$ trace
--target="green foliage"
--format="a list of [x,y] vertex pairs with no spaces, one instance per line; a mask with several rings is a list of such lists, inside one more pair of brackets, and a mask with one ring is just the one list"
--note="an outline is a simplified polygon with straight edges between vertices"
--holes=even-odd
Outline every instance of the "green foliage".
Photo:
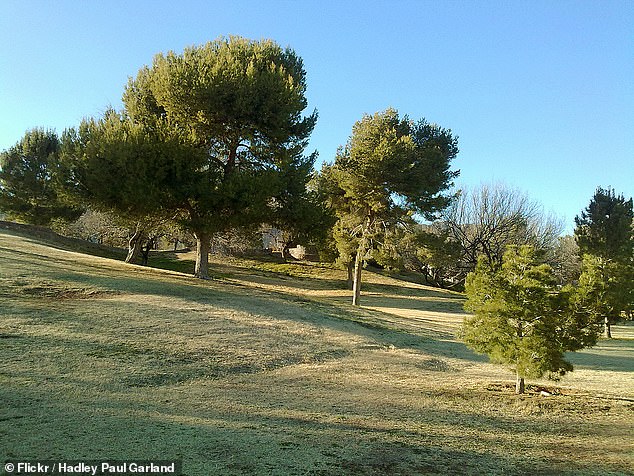
[[324,164],[320,172],[316,178],[317,186],[325,198],[326,205],[336,218],[336,220],[331,230],[332,239],[336,248],[336,260],[338,264],[345,267],[354,261],[354,256],[359,244],[358,236],[362,223],[362,219],[355,212],[353,201],[344,191],[339,184],[339,169],[332,165]]
[[504,255],[501,266],[495,266],[483,257],[478,262],[475,271],[469,274],[466,281],[467,301],[464,308],[474,313],[464,319],[463,337],[466,344],[477,352],[487,354],[493,362],[509,365],[517,373],[518,378],[539,377],[545,374],[555,378],[572,370],[572,365],[564,359],[565,351],[572,351],[594,344],[598,337],[599,327],[593,315],[585,309],[583,292],[569,287],[559,290],[550,265],[540,264],[533,246],[525,245],[520,247],[510,246]]
[[354,304],[358,301],[361,261],[368,257],[368,251],[378,245],[387,230],[393,229],[400,223],[411,222],[415,213],[430,218],[449,204],[452,197],[444,193],[459,172],[449,170],[450,161],[458,154],[457,139],[452,136],[450,131],[428,123],[422,120],[415,124],[407,116],[400,118],[398,112],[392,109],[372,115],[366,115],[354,125],[352,135],[345,146],[338,151],[334,164],[322,170],[323,180],[328,183],[324,188],[329,191],[331,205],[337,215],[338,220],[334,234],[341,259],[348,264],[355,254],[355,288]]
[[306,139],[314,127],[316,113],[302,119],[301,112],[307,107],[306,90],[306,77],[302,61],[292,49],[284,49],[271,40],[253,41],[231,35],[203,45],[186,48],[182,54],[172,52],[156,55],[151,67],[142,69],[135,79],[131,79],[124,95],[124,103],[133,120],[146,123],[162,116],[172,124],[186,129],[194,141],[214,149],[213,154],[217,160],[237,153],[236,162],[222,161],[225,167],[230,168],[251,160],[264,163],[264,157],[274,152],[274,147],[293,141]]
[[451,197],[441,193],[448,188],[458,172],[449,170],[450,161],[458,154],[457,139],[451,136],[451,131],[427,123],[424,119],[415,124],[407,116],[400,118],[397,111],[389,109],[371,116],[366,115],[354,125],[352,135],[345,148],[340,149],[335,162],[338,184],[360,214],[386,215],[398,208],[400,214],[418,213],[430,218],[447,206]]
[[283,242],[282,247],[284,248],[292,243],[311,244],[319,245],[327,238],[327,234],[335,222],[334,215],[326,205],[325,197],[319,187],[319,182],[314,175],[314,163],[317,157],[316,153],[304,157],[298,150],[288,152],[288,158],[280,163],[278,178],[280,182],[279,189],[274,198],[274,204],[270,221],[271,225],[280,230],[280,237]]
[[206,256],[212,234],[274,220],[291,228],[297,236],[310,233],[308,222],[314,228],[318,217],[308,218],[316,198],[305,190],[315,158],[300,156],[317,119],[316,113],[302,117],[307,101],[305,97],[306,79],[301,59],[291,49],[283,49],[270,40],[252,41],[237,37],[230,37],[187,49],[181,54],[157,54],[151,67],[143,67],[134,78],[130,79],[123,96],[124,113],[108,111],[101,120],[84,120],[79,128],[65,133],[63,161],[67,177],[65,187],[76,200],[89,202],[97,209],[111,211],[124,218],[137,221],[147,217],[170,218],[196,236],[198,245],[197,275],[207,277]]
[[134,221],[153,215],[170,214],[177,198],[171,185],[183,177],[195,157],[201,162],[201,155],[196,148],[184,144],[164,130],[151,130],[133,122],[123,115],[110,110],[100,120],[88,119],[83,121],[77,130],[66,131],[63,137],[62,163],[68,171],[66,189],[78,200],[90,202],[97,210],[113,212],[121,218]]
[[54,132],[41,129],[34,129],[26,132],[22,139],[14,146],[0,154],[0,210],[4,211],[11,218],[38,225],[49,225],[53,219],[73,220],[80,216],[82,212],[81,206],[73,206],[65,202],[59,192],[60,170],[59,163],[60,141]]
[[632,197],[627,201],[621,193],[618,197],[613,189],[604,189],[598,187],[589,205],[579,216],[575,217],[576,228],[575,235],[581,254],[590,254],[612,260],[625,261],[634,259],[634,234],[633,225],[634,215]]
[[611,337],[610,324],[627,312],[631,317],[634,299],[634,217],[632,197],[627,201],[621,193],[618,197],[613,189],[603,189],[598,187],[588,206],[575,220],[576,224],[575,235],[583,261],[580,283],[587,291],[590,300],[594,302],[593,312],[604,317],[606,337]]
[[454,286],[458,283],[454,278],[460,253],[460,246],[442,228],[434,225],[422,225],[414,223],[410,223],[405,226],[397,226],[385,231],[381,244],[377,249],[373,250],[373,257],[379,264],[395,269],[412,271],[421,274],[427,283],[438,287],[445,288]]
[[632,310],[632,290],[633,286],[632,273],[632,267],[594,255],[585,254],[582,261],[582,270],[579,280],[580,304],[598,320],[607,319],[608,324],[616,321],[624,311]]
[[[181,54],[170,53],[156,55],[151,67],[145,67],[128,83],[123,99],[126,112],[133,122],[150,130],[165,127],[183,142],[197,149],[170,185],[174,205],[180,213],[180,224],[196,235],[199,246],[205,246],[212,233],[261,223],[271,218],[271,206],[289,183],[283,176],[289,156],[295,156],[303,150],[316,121],[316,113],[302,118],[302,112],[306,107],[306,77],[301,59],[291,50],[282,48],[270,40],[252,41],[236,36],[188,48]],[[206,263],[200,261],[205,251],[200,249],[196,275],[206,276]]]

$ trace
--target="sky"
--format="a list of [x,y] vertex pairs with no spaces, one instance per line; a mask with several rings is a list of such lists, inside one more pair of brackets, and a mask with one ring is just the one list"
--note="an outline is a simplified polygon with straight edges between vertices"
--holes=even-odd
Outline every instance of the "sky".
[[294,49],[303,60],[307,76],[309,113],[316,109],[320,116],[306,152],[319,151],[319,163],[333,161],[338,147],[346,143],[354,123],[362,117],[391,107],[415,120],[423,118],[451,130],[459,139],[460,151],[452,166],[461,171],[456,186],[474,187],[484,183],[502,183],[521,190],[564,221],[567,233],[574,229],[574,218],[587,206],[597,186],[610,187],[630,198],[634,193],[634,0],[518,1],[442,0],[317,0],[220,1],[186,0],[0,0],[0,151],[14,145],[29,128],[42,127],[61,131],[79,124],[82,118],[100,115],[109,107],[121,108],[121,96],[127,80],[159,53],[205,43],[221,36],[238,35],[257,40],[267,38]]

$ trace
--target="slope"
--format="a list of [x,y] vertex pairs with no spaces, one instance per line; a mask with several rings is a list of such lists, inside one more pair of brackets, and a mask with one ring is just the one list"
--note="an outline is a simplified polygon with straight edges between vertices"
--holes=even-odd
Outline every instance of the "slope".
[[[517,398],[507,385],[511,376],[468,351],[454,336],[461,317],[461,296],[372,274],[363,309],[349,307],[338,271],[304,264],[286,268],[256,261],[224,260],[216,262],[217,279],[205,283],[178,272],[145,268],[72,251],[20,231],[0,231],[0,402],[0,454],[7,459],[182,459],[184,474],[524,474],[529,471],[545,474],[628,474],[633,464],[631,427],[634,422],[630,341],[622,338],[611,351],[598,349],[579,370],[595,377],[586,387],[581,380],[564,381],[558,387],[540,381],[557,395],[545,399],[536,392]],[[611,352],[623,354],[607,369],[600,364]]]

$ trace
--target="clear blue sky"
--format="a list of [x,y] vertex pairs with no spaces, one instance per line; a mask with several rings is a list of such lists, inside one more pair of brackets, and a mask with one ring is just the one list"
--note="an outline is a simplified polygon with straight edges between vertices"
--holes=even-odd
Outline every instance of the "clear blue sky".
[[309,109],[317,108],[320,117],[309,147],[319,152],[321,161],[333,161],[337,146],[346,142],[354,122],[367,114],[393,107],[415,119],[423,117],[458,134],[461,152],[453,165],[462,171],[458,184],[472,185],[498,180],[519,188],[565,219],[570,232],[574,217],[587,205],[597,186],[611,186],[628,197],[634,194],[634,0],[516,1],[375,1],[294,1],[110,0],[94,1],[0,0],[0,150],[12,146],[27,129],[37,126],[56,129],[60,133],[86,116],[98,115],[110,105],[118,108],[126,79],[151,62],[153,55],[233,34],[255,39],[270,38],[294,49],[303,58],[308,77]]

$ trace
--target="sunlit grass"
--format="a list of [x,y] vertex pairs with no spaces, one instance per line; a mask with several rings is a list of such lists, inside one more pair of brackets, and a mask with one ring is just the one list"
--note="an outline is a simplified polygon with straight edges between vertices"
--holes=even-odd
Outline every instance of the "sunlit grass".
[[[463,315],[461,296],[367,272],[362,309],[351,307],[343,270],[313,264],[250,260],[212,260],[214,280],[203,282],[177,272],[144,268],[46,246],[44,239],[0,232],[0,455],[7,458],[56,459],[150,459],[183,458],[185,475],[242,474],[630,474],[634,463],[634,367],[632,326],[616,326],[613,339],[572,357],[577,370],[560,382],[530,381],[527,396],[513,395],[512,374],[468,350],[455,336]],[[189,256],[164,254],[161,258],[175,271],[186,271]],[[550,398],[538,395],[542,387],[555,394]]]

